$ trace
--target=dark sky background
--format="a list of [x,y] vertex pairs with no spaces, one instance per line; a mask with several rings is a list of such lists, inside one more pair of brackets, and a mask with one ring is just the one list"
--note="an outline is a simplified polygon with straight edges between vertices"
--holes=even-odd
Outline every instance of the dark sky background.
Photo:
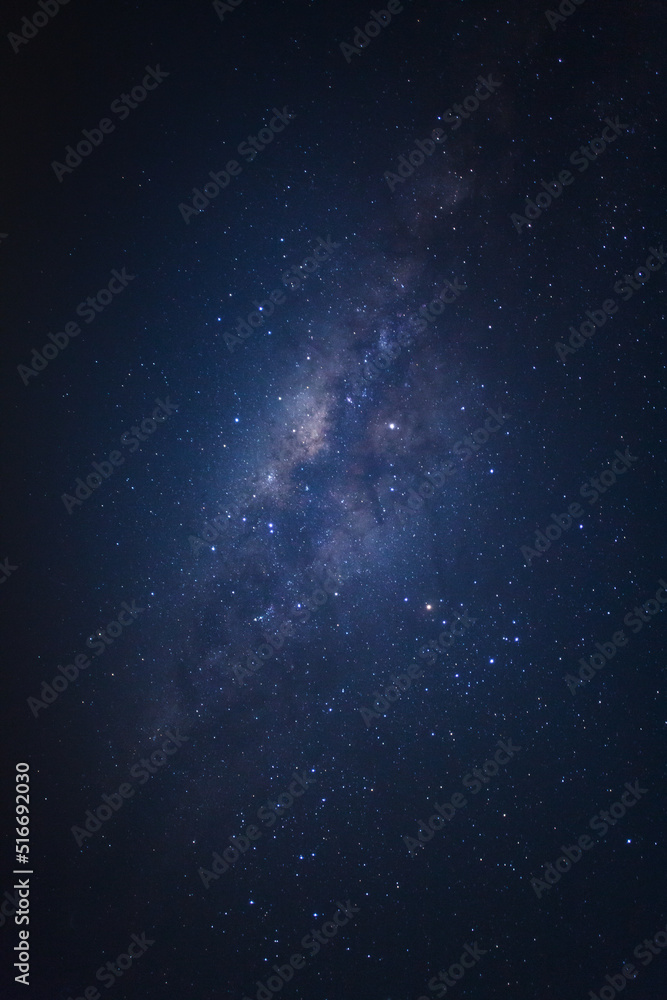
[[[632,956],[635,946],[665,929],[665,619],[662,608],[635,633],[623,619],[665,581],[665,266],[629,297],[620,288],[665,240],[665,5],[651,0],[586,0],[552,30],[541,2],[411,1],[348,63],[340,49],[371,16],[363,3],[244,0],[221,19],[211,3],[87,3],[71,0],[15,52],[8,36],[40,7],[14,2],[3,9],[3,181],[0,208],[6,462],[1,560],[13,567],[0,592],[5,608],[5,799],[11,824],[15,761],[30,764],[30,987],[14,983],[12,905],[2,911],[2,995],[73,1000],[93,985],[114,998],[249,998],[298,951],[307,961],[279,991],[286,998],[409,1000],[438,995],[427,983],[475,943],[487,953],[445,995],[476,1000],[586,1000],[631,961],[638,971],[627,1000],[660,1000],[667,984],[667,951],[645,967]],[[253,821],[262,837],[207,889],[199,873]],[[585,832],[596,846],[539,897],[531,883]],[[621,628],[629,642],[588,683],[569,688],[565,679]],[[456,791],[467,795],[466,807],[412,854],[405,841]],[[179,208],[232,158],[242,171],[186,224]],[[589,819],[619,800],[627,781],[648,790],[604,837],[591,833]],[[257,809],[289,788],[295,770],[315,780],[270,829],[257,819]],[[108,990],[94,974],[144,932],[154,943]],[[500,740],[522,748],[477,795],[463,788],[464,776],[493,757]],[[360,911],[314,956],[299,943],[349,899]],[[59,181],[52,166],[107,116],[116,128]],[[520,233],[510,218],[568,168],[574,180]],[[612,297],[619,310],[563,361],[555,346]],[[224,336],[277,288],[285,299],[231,352]],[[117,449],[125,461],[70,512],[62,499]],[[136,793],[87,838],[72,831],[128,780]],[[392,192],[385,176],[438,127],[445,138]],[[158,65],[166,77],[123,121],[109,107]],[[75,310],[122,270],[134,277],[89,324]],[[237,148],[285,108],[294,117],[250,163]],[[621,122],[620,135],[581,172],[569,156],[602,133],[606,117]],[[592,505],[579,492],[615,460],[629,449],[631,467]],[[50,703],[31,711],[62,666],[87,651],[92,662]],[[280,279],[321,241],[338,244],[296,290]],[[169,732],[188,738],[143,784],[129,770],[162,746]],[[542,555],[525,556],[539,532],[578,501],[582,509]],[[21,369],[72,320],[82,329],[41,371]],[[124,602],[142,609],[98,658],[87,644],[119,616]],[[463,121],[445,115],[490,74],[501,86]],[[449,282],[465,290],[421,331],[413,319]],[[159,398],[174,409],[135,449],[123,435],[151,416]],[[424,648],[465,614],[473,621],[435,661]],[[12,893],[14,827],[3,840],[2,892]],[[414,662],[422,672],[393,704],[383,693]],[[448,461],[446,481],[420,504],[415,490]],[[286,621],[292,631],[275,654],[266,643]],[[490,409],[506,418],[483,440]]]

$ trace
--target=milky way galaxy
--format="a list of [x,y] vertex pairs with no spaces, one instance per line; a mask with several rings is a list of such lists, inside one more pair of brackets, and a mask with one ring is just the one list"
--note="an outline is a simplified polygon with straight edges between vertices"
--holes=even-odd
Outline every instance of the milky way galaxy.
[[[35,1000],[96,1000],[94,982],[128,998],[215,1000],[422,1000],[428,995],[491,1000],[605,997],[629,961],[639,963],[633,1000],[663,996],[667,959],[656,953],[645,969],[635,945],[664,925],[662,746],[664,726],[662,607],[665,461],[664,152],[664,4],[646,0],[623,6],[561,0],[549,11],[529,0],[502,7],[477,0],[389,0],[380,10],[308,0],[77,6],[39,0],[45,12],[8,14],[6,69],[21,100],[6,103],[5,206],[0,220],[12,470],[4,477],[7,533],[0,555],[0,589],[12,635],[5,645],[13,754],[29,771],[29,840],[30,871],[29,978]],[[0,932],[17,945],[12,876],[6,866]],[[630,811],[619,796],[636,785],[646,789]],[[613,820],[603,835],[589,824],[606,809]],[[139,957],[123,951],[135,939],[153,941]],[[627,475],[611,467],[616,455],[627,456]]]

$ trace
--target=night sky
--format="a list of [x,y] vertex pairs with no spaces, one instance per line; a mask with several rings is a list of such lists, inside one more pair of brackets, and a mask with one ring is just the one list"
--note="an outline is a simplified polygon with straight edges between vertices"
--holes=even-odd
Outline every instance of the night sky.
[[[271,1000],[417,1000],[435,997],[499,1000],[664,1000],[667,977],[665,814],[666,394],[665,5],[654,0],[487,3],[482,0],[392,0],[383,6],[306,0],[104,3],[14,0],[4,10],[3,195],[0,207],[5,423],[1,594],[6,616],[3,798],[11,822],[2,843],[2,995],[45,1000]],[[14,819],[15,763],[29,778],[29,834],[19,855]],[[21,939],[30,972],[13,967]]]

